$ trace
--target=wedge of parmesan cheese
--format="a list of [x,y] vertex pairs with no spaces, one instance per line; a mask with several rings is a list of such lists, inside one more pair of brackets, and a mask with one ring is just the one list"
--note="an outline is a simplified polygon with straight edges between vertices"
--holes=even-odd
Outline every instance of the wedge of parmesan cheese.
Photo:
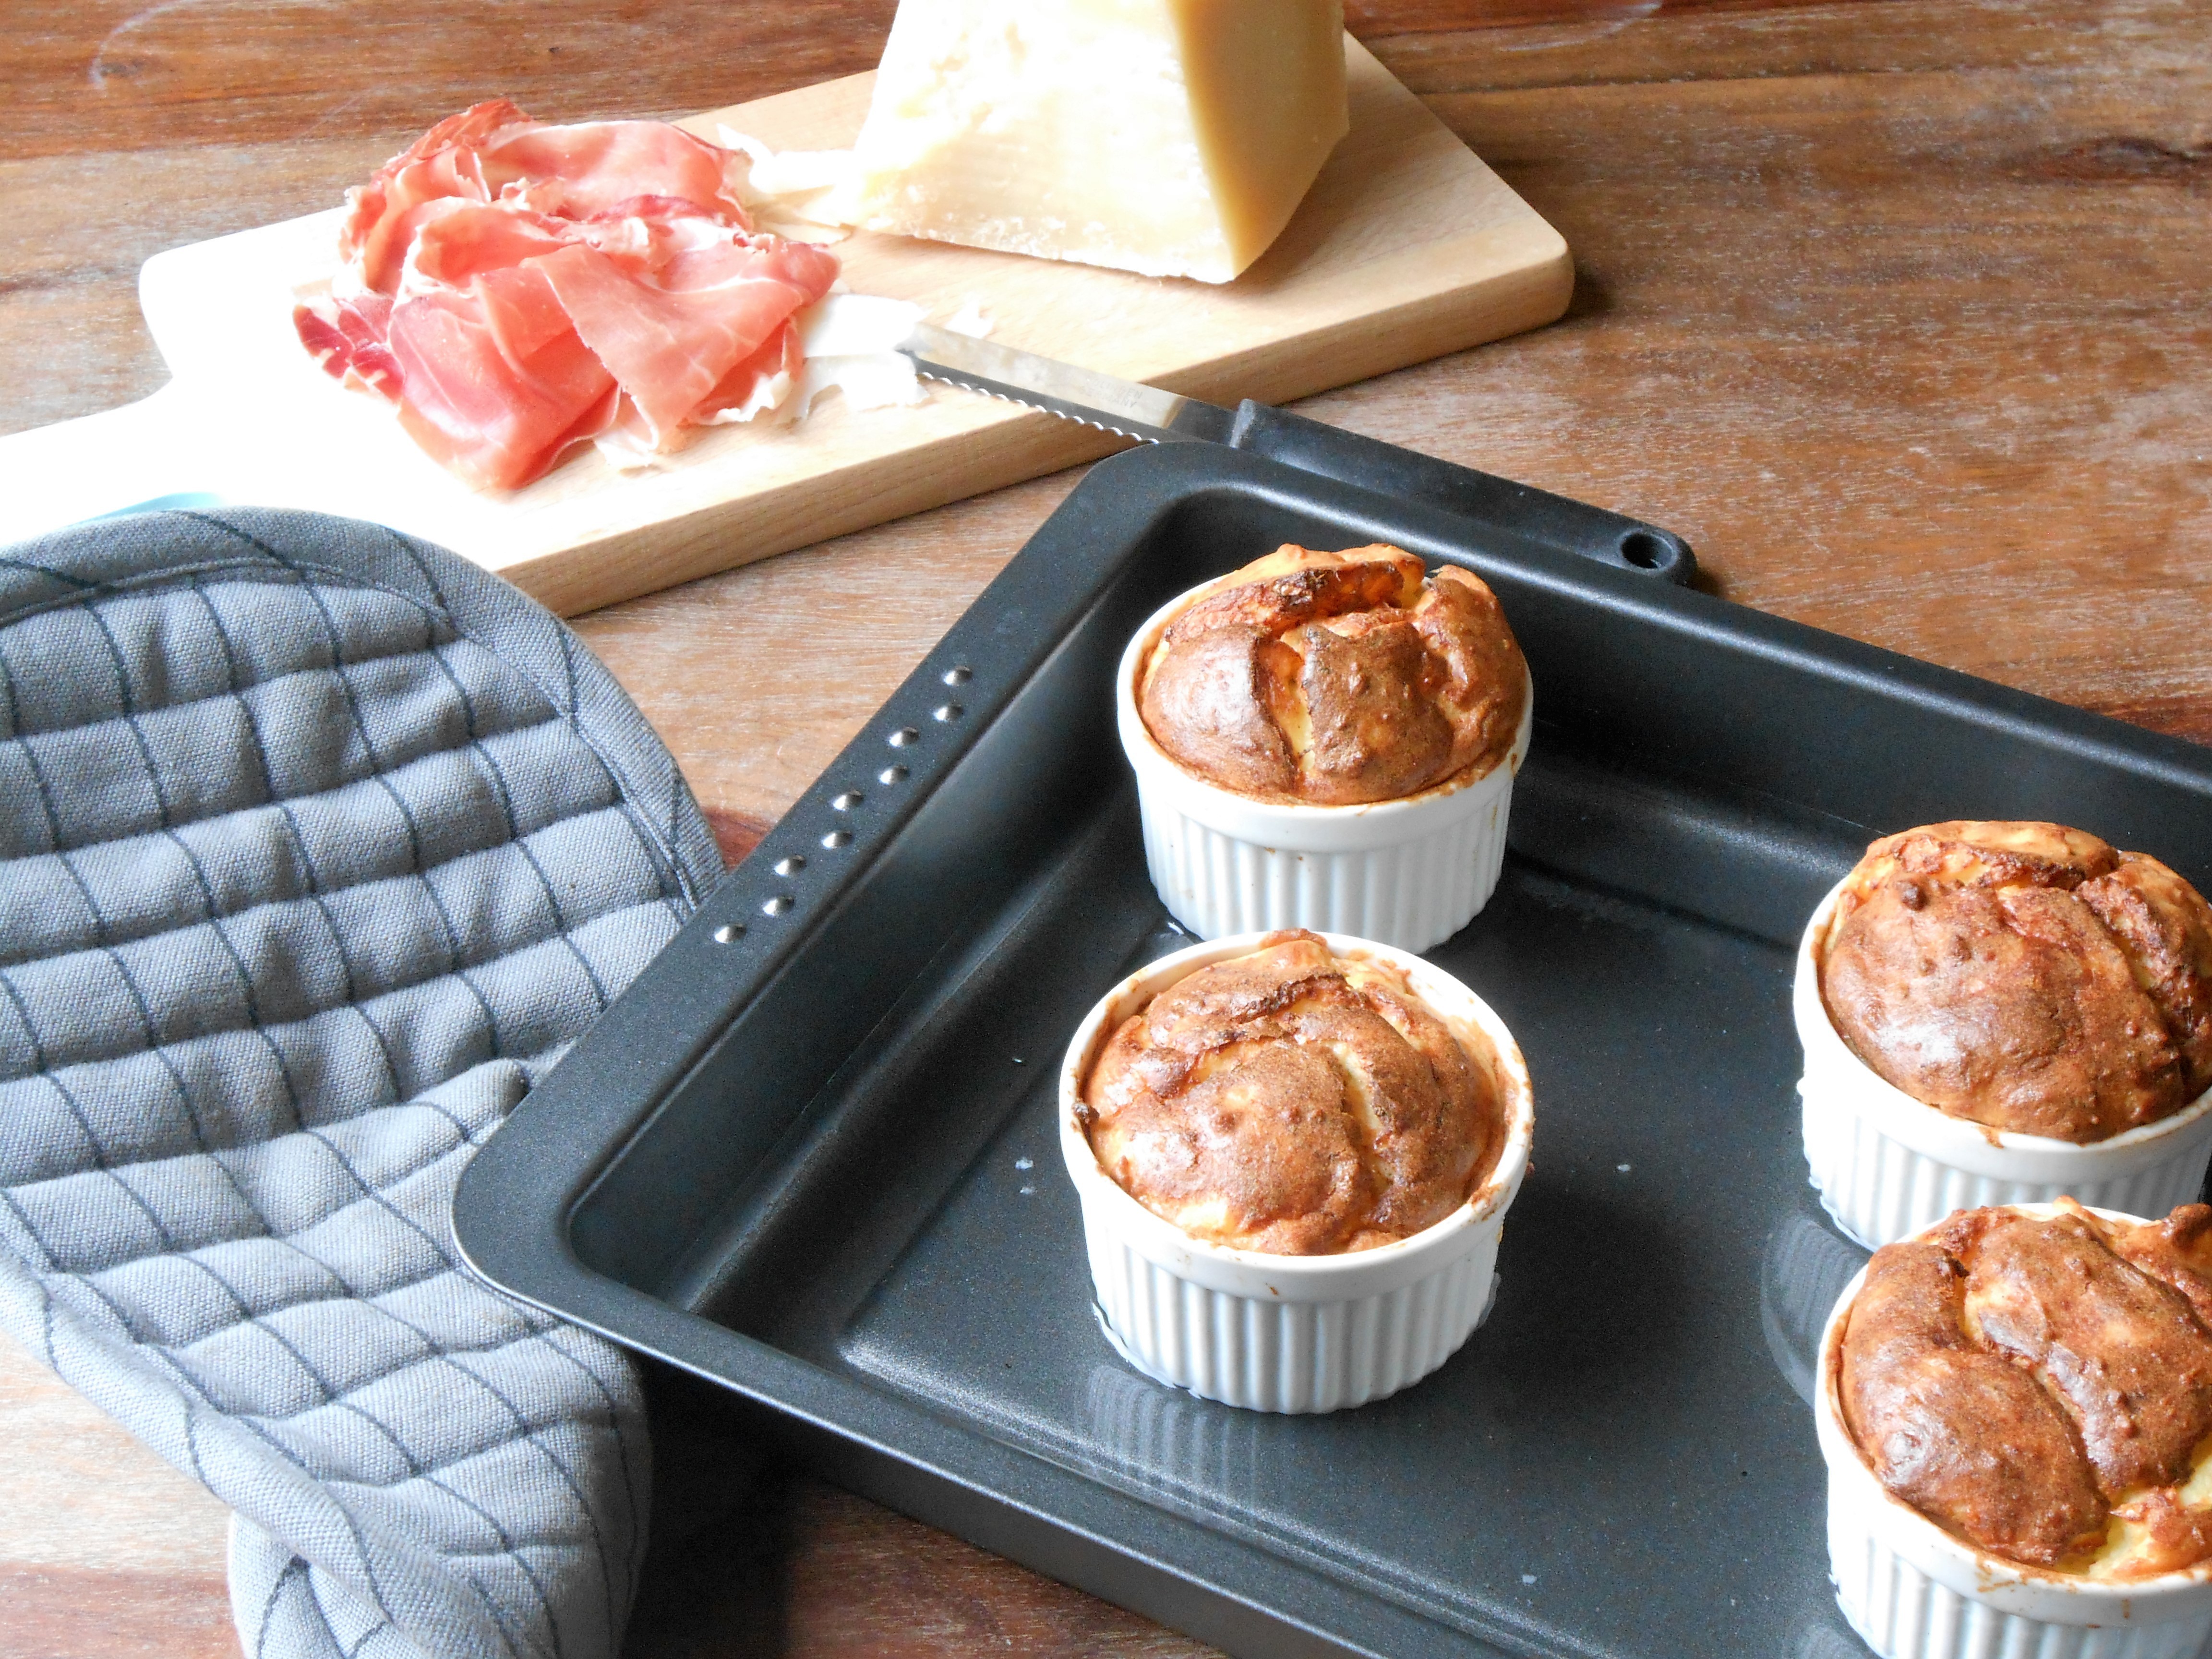
[[1249,266],[1276,239],[1348,125],[1340,0],[901,0],[855,155],[853,211],[867,228],[1161,275],[1226,283]]

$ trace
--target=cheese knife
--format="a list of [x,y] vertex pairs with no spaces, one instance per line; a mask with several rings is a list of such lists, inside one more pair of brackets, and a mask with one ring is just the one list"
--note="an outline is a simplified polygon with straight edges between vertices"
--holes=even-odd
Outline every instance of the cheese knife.
[[1200,442],[1224,445],[1384,495],[1415,500],[1477,522],[1496,538],[1571,553],[1688,586],[1697,570],[1693,550],[1679,535],[1643,521],[1305,418],[1247,398],[1232,410],[926,324],[916,324],[898,349],[926,376],[1151,443]]

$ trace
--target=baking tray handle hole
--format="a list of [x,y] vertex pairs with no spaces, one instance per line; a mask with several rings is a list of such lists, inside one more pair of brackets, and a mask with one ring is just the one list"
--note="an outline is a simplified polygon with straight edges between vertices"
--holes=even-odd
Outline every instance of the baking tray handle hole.
[[1678,539],[1662,532],[1640,528],[1624,533],[1618,544],[1620,556],[1627,564],[1638,569],[1670,578],[1686,560],[1688,551]]

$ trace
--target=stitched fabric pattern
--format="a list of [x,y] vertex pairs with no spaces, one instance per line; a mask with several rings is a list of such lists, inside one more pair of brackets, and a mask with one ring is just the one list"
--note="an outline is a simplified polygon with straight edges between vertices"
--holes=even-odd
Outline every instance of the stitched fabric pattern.
[[80,1389],[233,1507],[233,1608],[249,1656],[611,1659],[619,1647],[644,1545],[651,1463],[636,1377],[613,1346],[489,1291],[461,1270],[450,1239],[450,1201],[461,1168],[523,1095],[669,938],[721,871],[711,836],[664,747],[604,669],[543,609],[454,556],[375,526],[297,514],[162,514],[86,526],[0,552],[0,1322]]

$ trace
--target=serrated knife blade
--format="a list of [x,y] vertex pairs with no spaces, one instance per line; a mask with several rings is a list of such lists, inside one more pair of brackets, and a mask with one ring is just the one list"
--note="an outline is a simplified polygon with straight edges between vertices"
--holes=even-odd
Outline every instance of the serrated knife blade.
[[899,348],[924,375],[1147,442],[1199,441],[1231,444],[1236,416],[1228,409],[927,324],[918,324]]

